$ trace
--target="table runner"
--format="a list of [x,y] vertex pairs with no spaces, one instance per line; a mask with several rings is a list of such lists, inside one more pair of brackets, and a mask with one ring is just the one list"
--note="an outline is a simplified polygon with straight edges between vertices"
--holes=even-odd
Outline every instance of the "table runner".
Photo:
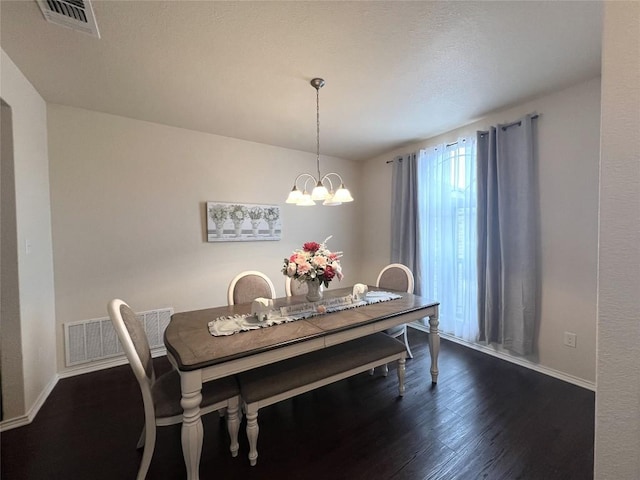
[[[363,300],[354,300],[351,294],[341,298],[343,305],[330,306],[331,303],[336,303],[336,299],[330,299],[300,304],[305,311],[298,313],[286,315],[282,312],[289,309],[293,306],[284,307],[273,311],[272,315],[265,321],[260,321],[252,314],[225,316],[219,317],[208,323],[208,328],[211,335],[216,336],[227,336],[240,332],[258,329],[329,313],[402,298],[402,296],[391,292],[379,291],[369,291]],[[318,312],[318,307],[323,307],[324,311]]]

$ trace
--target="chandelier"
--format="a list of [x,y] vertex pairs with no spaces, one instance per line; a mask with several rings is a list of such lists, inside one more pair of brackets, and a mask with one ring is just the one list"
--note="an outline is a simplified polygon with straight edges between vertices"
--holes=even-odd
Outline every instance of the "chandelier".
[[[349,191],[345,186],[342,177],[334,172],[330,172],[321,177],[319,152],[320,148],[319,135],[320,128],[319,113],[319,89],[324,86],[325,82],[322,78],[314,78],[310,83],[316,90],[316,124],[317,130],[316,155],[317,176],[307,173],[302,173],[297,176],[294,181],[293,187],[285,202],[299,206],[314,206],[316,201],[322,201],[324,206],[336,206],[354,200]],[[314,186],[310,194],[308,191],[308,187]],[[299,182],[302,187],[302,191],[298,188]],[[334,191],[334,186],[338,187]]]

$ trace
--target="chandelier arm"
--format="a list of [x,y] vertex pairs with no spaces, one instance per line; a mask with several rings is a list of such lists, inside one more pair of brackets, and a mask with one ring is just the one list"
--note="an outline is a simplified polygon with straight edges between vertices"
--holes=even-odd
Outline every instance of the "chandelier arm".
[[338,173],[334,172],[329,172],[322,177],[322,181],[324,181],[326,178],[331,183],[328,177],[332,175],[336,176],[340,180],[340,184],[344,184],[344,182],[342,178]]
[[308,179],[307,177],[304,183],[304,190],[306,193],[307,189],[307,185],[310,179],[311,180],[314,182],[315,182],[315,178],[311,175],[308,175]]
[[321,183],[324,184],[325,180],[329,183],[330,186],[329,191],[332,192],[334,191],[333,184],[328,176],[328,174],[324,176],[323,176],[321,180]]
[[316,178],[312,175],[308,173],[304,172],[306,173],[302,173],[297,176],[294,181],[294,187],[298,188],[297,187],[298,180],[304,177],[308,177],[307,178],[305,181],[305,190],[306,188],[306,182],[310,179],[312,179],[315,185],[316,181],[317,182]]

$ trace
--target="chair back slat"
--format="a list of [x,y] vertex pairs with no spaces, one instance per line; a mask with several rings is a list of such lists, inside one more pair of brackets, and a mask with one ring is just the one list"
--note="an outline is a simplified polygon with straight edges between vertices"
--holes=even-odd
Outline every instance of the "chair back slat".
[[135,314],[129,306],[123,303],[120,307],[120,313],[125,327],[130,337],[136,352],[143,367],[147,378],[151,380],[153,377],[153,366],[151,354],[147,337],[141,323],[137,318]]

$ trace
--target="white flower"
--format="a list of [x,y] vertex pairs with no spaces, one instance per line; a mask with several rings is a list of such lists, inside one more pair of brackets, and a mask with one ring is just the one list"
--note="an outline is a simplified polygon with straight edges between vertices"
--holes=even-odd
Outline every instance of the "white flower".
[[220,205],[214,205],[209,210],[209,215],[211,219],[215,222],[222,222],[228,218],[228,211],[227,207]]
[[263,209],[260,207],[252,207],[252,208],[248,210],[248,215],[251,220],[258,220],[262,218],[263,216]]
[[287,267],[287,275],[291,277],[292,276],[294,276],[297,270],[297,265],[293,262],[289,262],[288,266]]
[[279,211],[277,208],[273,207],[267,207],[264,212],[264,216],[265,220],[270,221],[274,221],[278,220],[279,216]]

